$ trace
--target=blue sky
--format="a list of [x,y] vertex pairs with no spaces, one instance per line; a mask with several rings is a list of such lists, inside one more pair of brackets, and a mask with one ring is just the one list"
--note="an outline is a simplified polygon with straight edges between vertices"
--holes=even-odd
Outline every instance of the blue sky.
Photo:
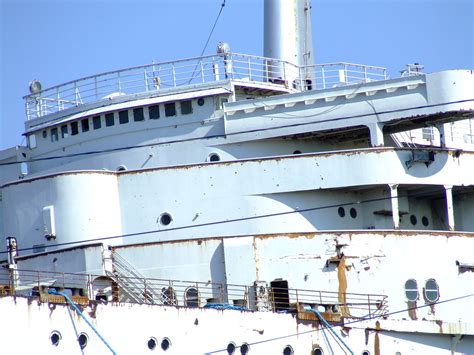
[[[40,79],[44,88],[101,72],[160,61],[199,56],[223,0],[0,0],[0,150],[22,143],[25,116],[22,96],[28,93],[28,83],[33,79]],[[314,40],[316,63],[343,61],[387,67],[394,78],[406,63],[421,62],[428,73],[448,69],[474,69],[474,0],[312,0]],[[226,5],[205,54],[214,53],[217,42],[223,40],[229,42],[234,52],[263,55],[263,0],[226,0]]]

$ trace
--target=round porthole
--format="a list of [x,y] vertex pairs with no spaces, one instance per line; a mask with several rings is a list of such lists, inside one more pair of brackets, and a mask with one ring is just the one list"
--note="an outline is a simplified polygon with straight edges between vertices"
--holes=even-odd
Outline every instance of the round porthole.
[[413,302],[417,300],[419,297],[417,282],[417,281],[413,279],[410,279],[406,281],[405,286],[405,291],[406,299]]
[[122,165],[121,165],[117,167],[116,171],[119,172],[128,170],[126,166]]
[[362,355],[370,355],[370,352],[368,350],[364,350],[362,353]]
[[217,153],[212,153],[208,156],[208,160],[211,162],[217,162],[221,160],[220,157]]
[[243,343],[240,348],[240,351],[241,355],[245,355],[249,353],[250,347],[247,343]]
[[170,214],[168,213],[163,213],[160,217],[160,224],[161,224],[165,226],[169,225],[172,221],[172,218]]
[[197,103],[199,106],[203,106],[205,102],[204,98],[200,97],[202,98],[198,98]]
[[163,351],[167,351],[171,346],[171,343],[169,339],[165,337],[166,338],[163,338],[161,343],[161,347]]
[[157,344],[156,338],[152,337],[148,340],[147,345],[149,350],[154,350],[156,348]]
[[354,220],[357,216],[357,210],[355,208],[351,208],[350,211],[350,215]]
[[318,347],[314,349],[312,354],[315,355],[323,355],[323,352],[321,348]]
[[341,218],[345,217],[345,211],[344,207],[339,207],[338,210],[338,214]]
[[60,332],[56,331],[53,331],[50,336],[50,340],[52,345],[57,347],[58,346],[61,339],[61,335]]
[[293,153],[294,155],[301,154],[303,153],[299,150],[295,150]]
[[438,301],[439,297],[439,287],[435,279],[428,279],[425,284],[424,292],[424,296],[427,302],[433,303]]
[[231,355],[235,353],[236,346],[235,343],[232,342],[228,344],[226,349],[228,354]]
[[411,215],[410,218],[410,220],[411,224],[415,226],[417,223],[417,217],[415,215]]
[[426,228],[429,224],[429,219],[425,216],[423,216],[422,219],[422,223]]
[[289,345],[288,345],[284,348],[283,353],[283,355],[294,355],[294,351],[292,347]]
[[79,346],[80,344],[81,349],[83,349],[87,346],[88,342],[88,338],[87,334],[83,333],[81,333],[78,338]]

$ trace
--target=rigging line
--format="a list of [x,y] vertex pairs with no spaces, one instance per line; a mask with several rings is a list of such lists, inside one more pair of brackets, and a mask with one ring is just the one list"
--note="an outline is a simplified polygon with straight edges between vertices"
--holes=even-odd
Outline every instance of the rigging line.
[[[186,225],[172,228],[151,230],[118,235],[98,238],[83,239],[78,241],[74,241],[50,245],[44,247],[48,248],[66,246],[92,242],[97,242],[121,238],[125,238],[148,235],[149,234],[154,234],[184,230],[211,226],[244,221],[288,215],[297,213],[301,213],[322,210],[332,208],[347,206],[357,205],[374,202],[385,201],[397,198],[390,196],[385,197],[342,203],[313,207],[302,209],[298,209],[290,211],[280,212],[254,216],[236,218],[191,225]],[[30,247],[28,248],[17,248],[16,252],[33,250],[37,247]],[[409,195],[412,198],[425,196],[425,193],[422,192]],[[10,251],[6,250],[7,251],[0,251],[0,254],[6,254]]]
[[[442,304],[457,301],[468,298],[474,296],[474,294],[468,294],[461,296],[452,298],[423,305],[406,308],[384,314],[385,315],[376,315],[359,319],[345,323],[333,325],[332,328],[339,327],[344,327],[350,324],[358,323],[383,317],[386,317],[400,313],[406,312],[411,310],[415,310],[423,308],[430,307],[437,304]],[[313,329],[306,331],[285,335],[278,337],[263,340],[250,343],[247,344],[251,345],[256,345],[293,337],[297,337],[302,335],[309,334],[316,332],[323,329],[328,329],[321,323],[319,329]],[[204,353],[207,355],[210,354],[214,354],[227,351],[225,349],[220,349]],[[237,349],[241,346],[236,346]]]
[[[378,112],[367,114],[345,116],[322,120],[291,124],[281,126],[249,130],[244,132],[226,133],[225,134],[176,140],[161,142],[150,143],[132,146],[119,147],[100,150],[68,154],[64,155],[29,159],[29,160],[0,163],[0,166],[16,165],[23,163],[31,163],[39,161],[61,159],[86,155],[90,155],[111,152],[128,150],[149,147],[159,146],[177,143],[182,143],[201,140],[217,138],[225,138],[230,136],[234,136],[251,133],[268,131],[274,129],[290,128],[313,124],[317,124],[340,121],[368,116],[403,112],[408,110],[424,108],[432,108],[434,107],[465,102],[474,100],[459,100],[461,101],[449,102],[441,104],[426,105],[408,108],[385,111]],[[314,115],[298,115],[297,117],[307,118],[310,117],[314,117]],[[285,119],[282,117],[277,115],[273,115],[272,118]]]
[[[200,57],[202,57],[208,45],[216,26],[220,17],[225,6],[225,1],[227,0],[223,0],[218,14],[213,25],[211,30],[209,34],[206,42],[201,52]],[[195,76],[196,70],[200,62],[200,60],[196,65],[194,69],[190,79],[189,78],[188,84],[190,84],[192,80],[193,80]]]

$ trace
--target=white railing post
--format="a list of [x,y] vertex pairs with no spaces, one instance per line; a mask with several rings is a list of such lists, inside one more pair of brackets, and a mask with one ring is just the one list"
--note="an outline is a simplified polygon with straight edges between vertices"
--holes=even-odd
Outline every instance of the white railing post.
[[249,80],[252,80],[251,63],[251,60],[249,56],[248,59],[248,70]]
[[176,64],[172,63],[172,73],[173,87],[176,87],[176,74],[175,65]]
[[149,91],[148,84],[148,80],[147,75],[146,68],[144,68],[144,77],[145,91],[147,92]]
[[202,83],[206,82],[205,81],[204,68],[202,61],[201,59],[200,61],[201,73]]

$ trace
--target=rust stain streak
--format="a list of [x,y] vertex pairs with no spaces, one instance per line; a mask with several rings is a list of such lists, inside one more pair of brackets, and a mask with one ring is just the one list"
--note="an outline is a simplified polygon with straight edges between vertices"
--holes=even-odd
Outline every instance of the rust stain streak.
[[338,300],[339,304],[343,304],[344,306],[341,306],[340,309],[342,316],[348,316],[350,315],[347,307],[346,305],[345,307],[346,302],[347,280],[345,272],[346,272],[346,264],[345,266],[346,259],[343,255],[337,267],[337,273],[339,286],[338,287]]

